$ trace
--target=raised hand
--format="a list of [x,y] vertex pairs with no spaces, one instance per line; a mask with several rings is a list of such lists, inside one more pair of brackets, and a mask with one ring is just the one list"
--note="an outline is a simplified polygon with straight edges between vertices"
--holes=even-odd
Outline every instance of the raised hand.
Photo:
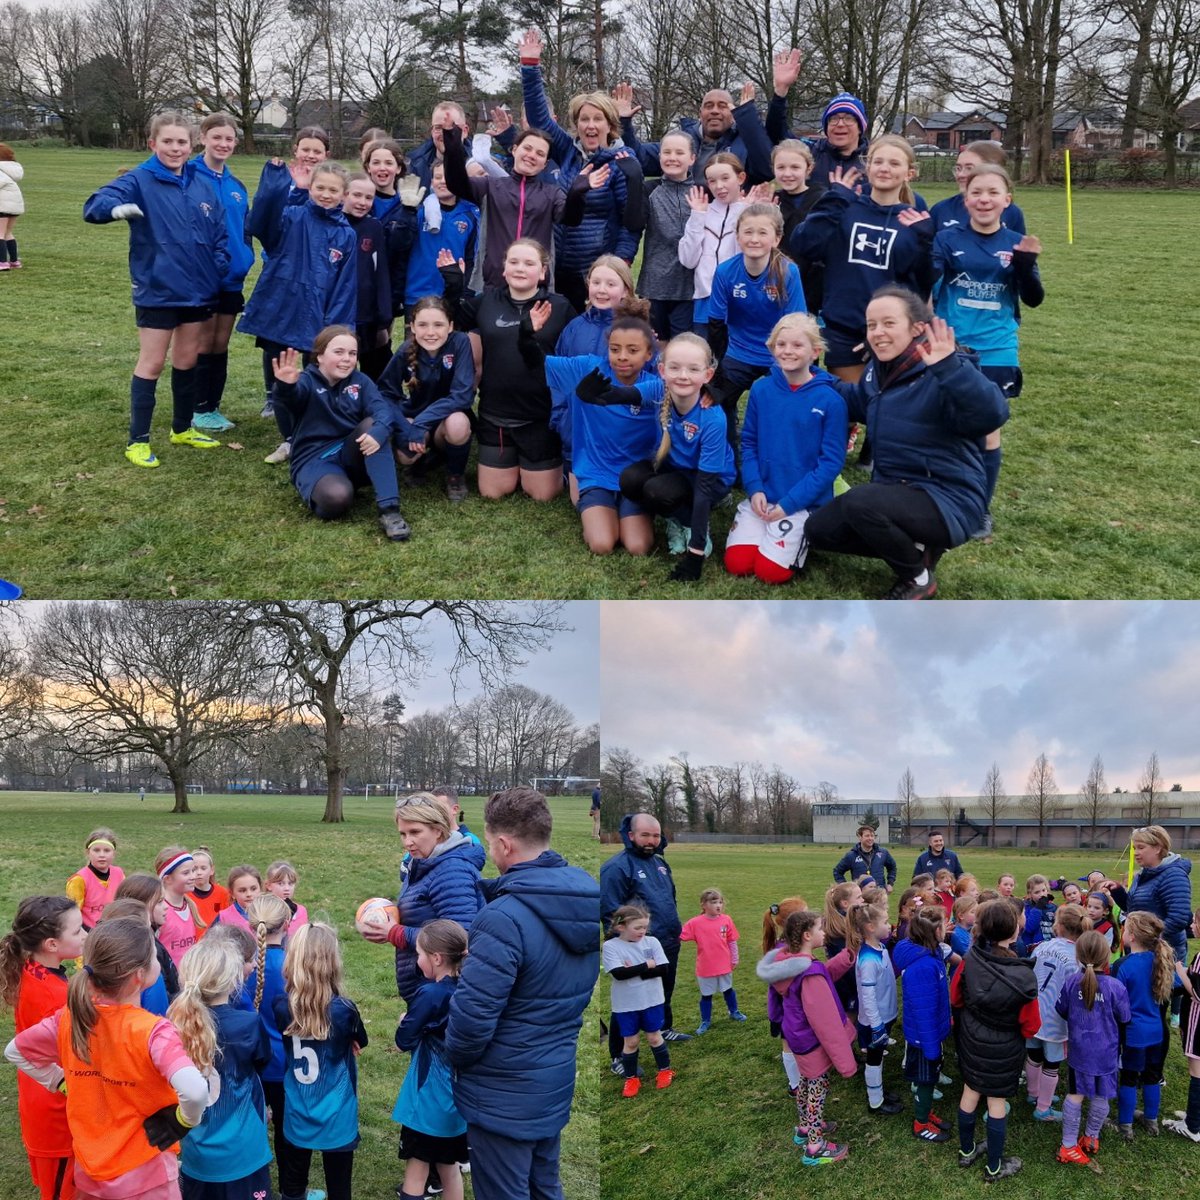
[[594,163],[590,163],[584,167],[580,173],[587,177],[590,190],[597,190],[604,187],[608,182],[610,174],[610,165],[606,163],[597,168]]
[[753,82],[746,81],[742,86],[740,93],[738,104],[741,105],[753,101],[756,95],[756,88]]
[[289,165],[289,172],[296,187],[301,190],[307,190],[310,186],[314,167],[305,163],[296,162]]
[[512,126],[513,122],[511,115],[507,109],[502,106],[496,106],[491,111],[491,120],[485,131],[495,138]]
[[840,186],[852,191],[862,178],[862,173],[855,167],[835,167],[829,175],[830,186]]
[[772,182],[764,182],[755,185],[748,191],[746,198],[749,203],[777,203],[777,199]]
[[552,306],[549,301],[544,300],[536,303],[528,310],[531,324],[534,332],[538,332],[544,327],[552,312]]
[[686,198],[689,206],[693,212],[703,214],[707,213],[710,201],[709,195],[704,188],[696,186],[689,189]]
[[523,60],[532,60],[539,63],[543,49],[543,43],[539,31],[533,28],[525,30],[518,43],[519,57]]
[[802,55],[798,49],[794,48],[787,51],[778,52],[773,57],[773,89],[776,94],[785,98],[798,79],[802,61]]
[[929,211],[921,211],[911,208],[903,210],[897,214],[897,219],[900,224],[909,227],[914,226],[923,221],[931,220]]
[[301,356],[294,348],[286,348],[281,355],[272,359],[273,374],[276,380],[285,384],[295,384],[299,379],[301,372],[300,368]]
[[457,266],[459,271],[465,274],[465,261],[462,259],[456,259],[450,250],[444,248],[439,251],[435,264],[438,269],[453,267]]
[[1042,249],[1040,241],[1036,236],[1025,234],[1021,239],[1014,247],[1014,252],[1022,252],[1036,254],[1040,254]]
[[926,332],[926,341],[918,344],[918,349],[926,365],[932,365],[949,357],[954,354],[956,347],[954,331],[942,318],[934,316],[929,323]]
[[613,89],[611,95],[617,106],[619,117],[624,118],[631,118],[642,111],[642,107],[635,102],[632,84],[628,81],[617,83]]

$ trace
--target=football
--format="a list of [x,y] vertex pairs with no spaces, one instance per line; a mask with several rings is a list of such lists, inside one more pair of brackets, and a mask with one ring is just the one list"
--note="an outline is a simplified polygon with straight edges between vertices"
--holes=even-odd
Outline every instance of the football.
[[367,930],[377,931],[399,920],[399,912],[395,903],[387,898],[373,897],[363,902],[358,908],[355,918],[356,929],[361,933]]

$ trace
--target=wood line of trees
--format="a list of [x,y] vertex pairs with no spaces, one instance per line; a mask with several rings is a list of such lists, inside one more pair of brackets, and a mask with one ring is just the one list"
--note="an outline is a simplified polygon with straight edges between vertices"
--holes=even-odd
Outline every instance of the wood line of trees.
[[763,5],[731,6],[723,0],[515,0],[287,0],[79,0],[75,7],[33,6],[9,0],[0,6],[0,104],[38,106],[59,114],[66,138],[83,144],[117,135],[123,144],[139,145],[146,120],[158,108],[187,95],[233,111],[247,132],[247,149],[254,150],[254,126],[261,103],[273,93],[293,115],[302,100],[317,100],[336,140],[348,105],[364,112],[369,123],[421,137],[435,97],[455,96],[478,118],[488,96],[519,101],[514,45],[518,30],[530,24],[542,30],[546,45],[543,66],[551,102],[562,114],[571,95],[629,78],[645,111],[643,132],[657,137],[683,115],[694,115],[704,91],[753,82],[764,101],[772,91],[772,54],[793,45],[805,49],[803,73],[789,100],[810,109],[843,89],[864,98],[877,130],[888,129],[899,113],[943,108],[952,97],[1007,115],[1005,142],[1027,178],[1044,183],[1050,168],[1054,111],[1110,108],[1120,115],[1122,147],[1132,147],[1139,127],[1160,135],[1169,183],[1174,180],[1177,135],[1183,132],[1180,109],[1200,87],[1200,0],[855,0],[767,0]]
[[[174,798],[174,812],[189,812],[189,785],[218,790],[294,790],[318,784],[328,796],[323,820],[341,821],[346,786],[409,790],[445,783],[483,792],[537,776],[598,775],[599,739],[597,727],[580,727],[563,703],[509,679],[530,655],[563,630],[557,605],[400,601],[322,603],[273,601],[252,604],[170,602],[58,603],[25,620],[15,609],[0,610],[0,771],[16,786],[135,788],[165,780]],[[433,668],[447,672],[454,684],[468,671],[484,685],[473,699],[438,710],[407,714],[402,689]],[[433,625],[450,629],[450,658],[434,662],[427,639]]]

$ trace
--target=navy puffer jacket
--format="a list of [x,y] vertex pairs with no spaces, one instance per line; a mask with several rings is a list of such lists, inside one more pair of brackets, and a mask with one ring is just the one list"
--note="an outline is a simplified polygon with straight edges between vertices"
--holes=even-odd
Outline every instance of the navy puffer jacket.
[[1008,419],[1009,407],[999,387],[986,378],[961,351],[930,366],[920,363],[881,389],[879,361],[872,359],[859,383],[838,385],[852,421],[865,422],[874,455],[873,483],[905,483],[930,495],[947,525],[950,548],[963,544],[982,523],[988,499],[983,461],[984,435],[1000,428]]
[[1143,867],[1137,872],[1129,889],[1114,888],[1112,894],[1114,900],[1124,912],[1147,911],[1161,918],[1164,923],[1163,937],[1172,948],[1178,961],[1185,962],[1187,957],[1187,933],[1192,917],[1191,861],[1172,851],[1157,867]]
[[480,873],[486,859],[484,849],[457,830],[445,841],[439,844],[428,858],[413,858],[397,900],[405,945],[396,947],[396,979],[398,992],[408,1002],[425,980],[417,965],[416,939],[422,925],[434,919],[455,920],[469,932],[483,901],[478,889]]
[[558,1135],[569,1119],[576,1074],[576,1041],[597,979],[599,963],[598,888],[595,879],[550,849],[532,860],[513,865],[497,879],[480,881],[487,902],[470,931],[470,949],[451,1005],[445,1040],[446,1053],[457,1072],[453,1087],[456,1105],[469,1124],[515,1139],[533,1141]]

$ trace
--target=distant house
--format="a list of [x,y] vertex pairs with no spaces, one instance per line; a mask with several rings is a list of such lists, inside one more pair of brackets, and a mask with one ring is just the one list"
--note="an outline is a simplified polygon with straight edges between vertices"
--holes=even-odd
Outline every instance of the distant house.
[[[302,101],[298,107],[293,125],[295,129],[313,125],[332,131],[334,123],[330,105],[326,99]],[[347,100],[340,103],[341,125],[341,132],[344,137],[357,138],[369,127],[369,121],[365,110],[360,104]]]
[[1178,112],[1183,128],[1180,138],[1180,149],[1195,151],[1200,150],[1200,95],[1182,106]]
[[1005,124],[1004,114],[993,113],[978,108],[963,112],[950,110],[937,111],[924,114],[902,113],[894,120],[891,132],[900,134],[916,145],[933,145],[952,154],[973,141],[1002,140]]

